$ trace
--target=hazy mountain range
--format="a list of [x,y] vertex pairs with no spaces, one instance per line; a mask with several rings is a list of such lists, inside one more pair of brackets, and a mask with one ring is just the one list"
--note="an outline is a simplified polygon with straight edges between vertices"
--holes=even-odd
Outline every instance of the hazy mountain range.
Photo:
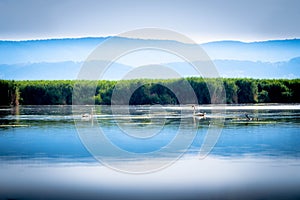
[[[108,38],[81,38],[77,39],[58,39],[44,40],[22,41],[0,41],[0,79],[30,80],[43,79],[76,79],[78,73],[83,62],[92,51],[102,42]],[[221,77],[242,77],[265,78],[300,78],[300,39],[293,39],[291,40],[277,40],[247,43],[235,41],[223,41],[206,43],[201,45],[213,61]],[[129,63],[124,63],[114,63],[109,69],[103,78],[107,79],[119,79],[134,67]],[[183,76],[192,76],[197,73],[186,63],[170,58],[161,62],[169,66]],[[141,39],[118,38],[115,42],[115,48],[122,47],[145,41]],[[187,46],[192,45],[166,40],[149,40],[145,42],[163,43],[172,45]],[[151,55],[148,61],[151,62]]]

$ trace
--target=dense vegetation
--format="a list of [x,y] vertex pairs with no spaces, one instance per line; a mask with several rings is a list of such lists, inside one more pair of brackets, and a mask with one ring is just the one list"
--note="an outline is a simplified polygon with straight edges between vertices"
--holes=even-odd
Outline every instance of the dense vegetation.
[[[0,105],[59,105],[68,105],[72,104],[72,97],[74,85],[76,83],[76,88],[82,91],[80,98],[82,103],[89,104],[91,101],[97,104],[110,105],[112,94],[116,86],[121,93],[126,94],[132,94],[129,103],[133,105],[144,104],[178,104],[178,95],[185,96],[183,84],[189,83],[193,89],[197,97],[199,104],[207,104],[217,101],[212,101],[209,91],[216,91],[216,94],[222,94],[221,90],[220,83],[224,84],[224,88],[226,93],[226,103],[232,104],[235,103],[300,103],[300,97],[299,93],[300,83],[300,79],[295,79],[291,80],[281,79],[272,80],[266,79],[263,80],[259,79],[232,78],[228,79],[209,79],[205,80],[201,78],[185,78],[187,79],[157,80],[142,80],[112,81],[70,81],[16,81],[0,80]],[[93,96],[85,95],[85,91],[91,91],[96,90]],[[169,88],[176,88],[177,94],[173,93]],[[120,102],[120,104],[126,104],[126,102]]]

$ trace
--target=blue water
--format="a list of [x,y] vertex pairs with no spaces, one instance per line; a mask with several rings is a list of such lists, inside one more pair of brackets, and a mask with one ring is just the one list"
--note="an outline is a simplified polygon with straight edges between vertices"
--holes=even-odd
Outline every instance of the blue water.
[[[93,156],[88,151],[82,143],[78,135],[74,122],[74,118],[81,116],[73,115],[71,106],[21,106],[17,108],[0,108],[0,157],[3,163],[6,160],[18,160],[35,159],[48,160],[52,162],[66,162],[69,160],[81,162],[83,161],[94,162]],[[210,155],[222,157],[241,157],[251,155],[257,157],[289,157],[300,158],[300,136],[299,132],[300,122],[300,110],[296,104],[295,109],[280,109],[280,105],[275,109],[261,109],[257,110],[253,109],[230,109],[232,106],[224,113],[218,113],[224,117],[224,123],[221,134],[217,142]],[[128,116],[120,115],[113,119],[109,106],[98,106],[93,117],[93,125],[91,125],[91,119],[82,122],[88,126],[100,126],[110,140],[120,148],[130,152],[141,153],[147,153],[159,150],[168,144],[176,135],[179,126],[181,122],[181,114],[176,107],[170,107],[164,109],[165,113],[158,113],[153,120],[149,114],[149,106],[132,108],[133,112]],[[185,116],[185,126],[193,126],[196,120],[197,126],[197,134],[186,154],[190,154],[197,153],[201,147],[210,123],[214,115],[210,113],[210,108],[207,108],[207,117],[204,119],[195,119],[191,116]],[[135,129],[139,131],[141,135],[149,132],[154,131],[156,135],[142,139],[133,137],[124,133],[118,126],[116,122],[127,125],[131,130]],[[245,111],[246,112],[260,121],[247,121],[244,115]],[[136,119],[129,119],[130,116],[137,117]],[[189,134],[189,128],[186,134]]]
[[[144,106],[134,106],[127,108],[120,107],[115,114],[109,106],[79,106],[72,109],[72,106],[38,106],[0,107],[0,199],[85,199],[89,198],[120,199],[170,199],[233,198],[242,199],[246,198],[263,199],[296,199],[300,197],[300,132],[300,105],[273,105],[239,105],[229,106],[225,109],[209,105],[205,106],[199,106],[199,111],[206,113],[206,118],[194,118],[191,106],[166,106],[162,107]],[[135,159],[119,154],[110,153],[98,139],[95,129],[101,129],[110,144],[120,150],[142,156]],[[205,157],[200,158],[200,151],[206,143],[210,130],[220,130],[220,134],[209,144],[213,146]],[[107,163],[101,161],[92,149],[94,145],[103,152]],[[149,174],[147,170],[157,163],[165,165],[163,169],[157,170]],[[174,148],[168,148],[177,137],[179,128],[181,128],[181,138]],[[88,113],[94,108],[93,115],[83,119],[82,114]],[[171,166],[163,162],[171,159],[175,161]],[[146,172],[139,175],[130,174],[135,171]],[[246,120],[245,113],[249,115],[253,120]],[[89,138],[90,145],[85,142],[84,137]],[[187,142],[187,146],[180,144]],[[176,160],[179,154],[181,158]]]

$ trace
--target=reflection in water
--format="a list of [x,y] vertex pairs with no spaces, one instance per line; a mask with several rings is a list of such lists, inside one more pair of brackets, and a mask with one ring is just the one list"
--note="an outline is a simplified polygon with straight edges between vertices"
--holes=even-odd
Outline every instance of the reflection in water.
[[[120,107],[114,115],[108,106],[96,106],[91,119],[82,121],[82,125],[88,127],[101,127],[114,144],[125,150],[138,153],[144,153],[151,152],[164,147],[175,135],[180,123],[185,127],[192,127],[197,128],[197,135],[184,157],[172,166],[156,173],[137,176],[133,176],[116,172],[104,167],[94,159],[82,144],[77,134],[73,119],[81,120],[82,114],[91,110],[92,106],[83,106],[76,109],[78,113],[72,114],[72,106],[19,106],[14,108],[0,107],[0,198],[16,198],[20,197],[36,198],[48,188],[51,192],[61,190],[53,198],[65,196],[69,197],[74,187],[78,192],[77,197],[89,197],[115,194],[115,198],[122,197],[144,197],[156,193],[160,197],[189,197],[198,199],[199,195],[203,197],[214,198],[227,196],[231,197],[276,198],[278,194],[283,198],[295,198],[300,196],[296,189],[300,187],[300,142],[299,126],[300,122],[300,105],[239,105],[237,106],[227,106],[226,112],[212,112],[212,106],[202,106],[198,108],[207,113],[205,117],[193,117],[193,111],[191,106],[182,107],[170,106],[152,109],[148,106],[131,106],[129,114],[124,115],[124,108]],[[221,136],[208,158],[199,161],[198,154],[212,119],[225,117]],[[147,161],[125,161],[118,157],[115,162],[121,162],[125,165],[148,165]],[[153,159],[168,159],[168,154],[162,154]],[[251,117],[259,120],[248,120],[245,116],[245,112]],[[132,134],[124,135],[120,127]],[[181,109],[186,109],[190,114],[182,114]],[[146,144],[140,141],[146,139],[150,142]],[[14,196],[18,190],[20,196]]]
[[[237,156],[250,155],[262,157],[270,156],[299,157],[300,145],[298,142],[300,138],[298,131],[300,123],[300,110],[298,105],[288,106],[288,109],[281,105],[276,106],[272,105],[269,109],[262,110],[262,106],[251,107],[247,106],[245,110],[243,106],[228,106],[226,113],[212,113],[211,108],[201,107],[206,113],[206,117],[195,117],[192,115],[193,111],[189,105],[180,109],[189,109],[191,114],[187,114],[183,115],[178,107],[172,106],[152,109],[148,106],[131,106],[129,115],[125,115],[122,106],[113,116],[109,106],[96,106],[92,118],[82,120],[87,127],[95,126],[99,126],[106,132],[108,137],[119,146],[129,151],[140,152],[147,152],[146,146],[140,146],[131,138],[124,135],[124,131],[134,138],[155,138],[147,144],[152,151],[165,145],[170,141],[180,125],[184,127],[194,127],[198,129],[197,135],[188,153],[192,154],[198,151],[201,146],[209,126],[212,118],[225,117],[225,120],[221,136],[217,144],[211,153],[213,156]],[[81,144],[76,132],[74,124],[74,119],[81,119],[84,112],[92,110],[90,106],[83,106],[73,115],[71,106],[20,106],[13,108],[0,108],[0,159],[18,159],[31,158],[35,159],[43,157],[43,159],[60,157],[60,161],[64,158],[71,159],[76,159],[84,157],[91,157]],[[248,120],[243,113],[248,113],[250,117],[257,118],[259,120]]]

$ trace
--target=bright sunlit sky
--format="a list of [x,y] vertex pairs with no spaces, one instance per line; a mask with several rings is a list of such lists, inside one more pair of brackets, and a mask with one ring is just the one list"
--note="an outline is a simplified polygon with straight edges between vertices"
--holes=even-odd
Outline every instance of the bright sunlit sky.
[[116,35],[123,32],[138,28],[151,27],[170,29],[181,33],[200,43],[209,41],[224,40],[257,41],[261,40],[294,38],[300,38],[300,1],[296,0],[179,0],[112,0],[108,1],[100,0],[52,0],[48,1],[32,0],[0,0],[0,40],[16,40],[61,38]]

